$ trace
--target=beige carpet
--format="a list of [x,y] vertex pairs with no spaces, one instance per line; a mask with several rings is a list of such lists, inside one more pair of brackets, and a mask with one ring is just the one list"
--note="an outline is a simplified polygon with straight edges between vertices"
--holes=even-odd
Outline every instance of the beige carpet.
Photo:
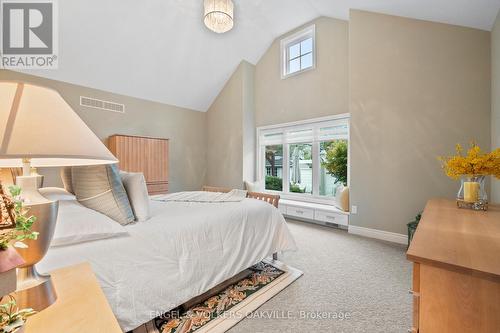
[[300,250],[280,256],[280,260],[304,272],[303,276],[258,309],[254,318],[246,318],[227,332],[233,333],[286,332],[301,333],[312,332],[379,333],[406,332],[411,325],[411,298],[409,294],[411,279],[411,265],[405,258],[405,246],[375,240],[349,234],[345,231],[298,222],[289,221],[290,228],[297,241]]

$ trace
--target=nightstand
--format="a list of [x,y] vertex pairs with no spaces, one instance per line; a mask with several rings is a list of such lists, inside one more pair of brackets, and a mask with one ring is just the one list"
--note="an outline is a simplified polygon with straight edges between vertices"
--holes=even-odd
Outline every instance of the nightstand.
[[78,265],[64,268],[50,272],[58,296],[57,301],[49,307],[33,316],[28,318],[25,333],[81,333],[85,332],[100,333],[122,333],[117,321],[107,301],[89,264],[85,263]]

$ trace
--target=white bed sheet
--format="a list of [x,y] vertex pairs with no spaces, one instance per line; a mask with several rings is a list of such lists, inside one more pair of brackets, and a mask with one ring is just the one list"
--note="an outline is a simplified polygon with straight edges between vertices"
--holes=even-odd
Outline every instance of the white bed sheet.
[[210,289],[275,252],[291,250],[296,250],[295,242],[289,231],[282,215],[275,207],[265,202],[252,199],[245,199],[240,202],[216,203],[172,202],[159,202],[151,201],[152,216],[150,220],[127,226],[128,236],[95,241],[67,246],[50,248],[46,256],[37,266],[39,271],[44,272],[82,262],[90,263],[121,327],[125,332],[132,329]]

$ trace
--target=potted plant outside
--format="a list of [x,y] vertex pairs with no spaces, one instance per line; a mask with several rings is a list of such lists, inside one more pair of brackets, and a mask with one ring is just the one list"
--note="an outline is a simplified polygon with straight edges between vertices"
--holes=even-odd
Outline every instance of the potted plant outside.
[[328,174],[335,178],[334,197],[336,206],[343,211],[349,211],[350,209],[349,204],[348,171],[348,140],[337,140],[328,143],[324,143],[325,154],[321,156],[321,164]]
[[348,180],[348,145],[347,140],[337,140],[328,145],[327,149],[326,154],[322,160],[322,166],[328,171],[326,172],[335,178],[335,183],[344,185],[342,186],[347,186]]

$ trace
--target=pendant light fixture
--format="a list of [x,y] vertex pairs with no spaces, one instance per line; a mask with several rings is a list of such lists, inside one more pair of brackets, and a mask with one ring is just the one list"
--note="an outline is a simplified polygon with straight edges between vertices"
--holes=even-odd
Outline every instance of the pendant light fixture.
[[204,22],[207,27],[211,30],[217,33],[224,33],[232,29],[234,24],[233,17],[234,19],[234,3],[230,0],[204,0]]

